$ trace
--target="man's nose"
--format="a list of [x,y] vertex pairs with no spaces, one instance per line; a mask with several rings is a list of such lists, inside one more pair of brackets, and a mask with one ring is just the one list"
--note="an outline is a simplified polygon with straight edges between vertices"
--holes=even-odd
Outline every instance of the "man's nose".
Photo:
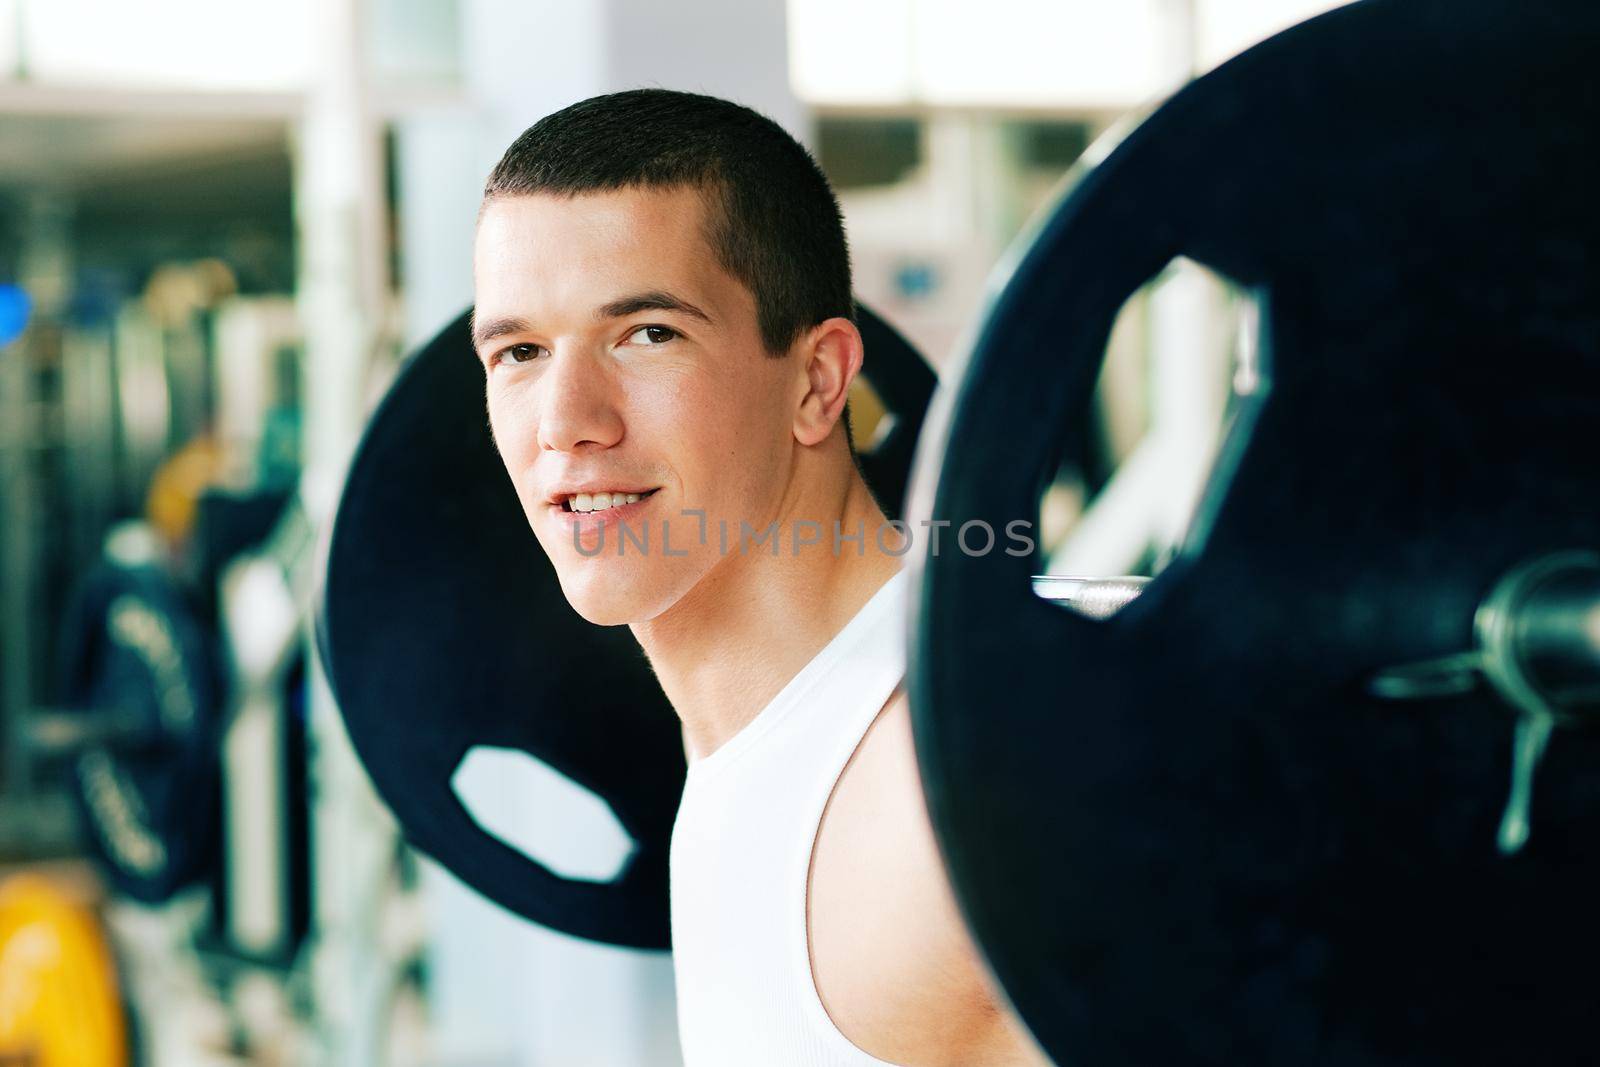
[[601,360],[579,348],[554,353],[540,384],[539,444],[542,449],[566,452],[579,450],[586,445],[603,448],[617,444],[622,437],[623,423],[616,399],[615,383]]

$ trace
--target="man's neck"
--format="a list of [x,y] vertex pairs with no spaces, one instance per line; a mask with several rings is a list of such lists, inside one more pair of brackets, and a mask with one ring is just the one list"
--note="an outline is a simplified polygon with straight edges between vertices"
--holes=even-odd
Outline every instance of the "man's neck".
[[[763,550],[727,556],[673,607],[656,618],[631,627],[684,726],[687,751],[693,760],[708,756],[752,721],[795,675],[821,651],[900,568],[902,560],[884,549],[897,549],[894,531],[884,530],[882,545],[877,535],[888,521],[853,468],[845,484],[818,505],[785,517],[779,528],[783,539],[776,555]],[[792,551],[792,528],[808,519],[821,525],[821,541]],[[849,537],[864,530],[862,541],[842,541],[835,552],[834,529]]]

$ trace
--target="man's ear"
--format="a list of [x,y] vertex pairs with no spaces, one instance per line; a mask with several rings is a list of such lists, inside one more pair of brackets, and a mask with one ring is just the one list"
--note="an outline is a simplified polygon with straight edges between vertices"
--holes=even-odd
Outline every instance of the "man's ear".
[[824,441],[842,415],[851,385],[862,367],[864,352],[861,336],[855,325],[844,317],[835,317],[824,321],[807,332],[800,344],[799,356],[805,372],[804,391],[795,415],[794,426],[795,437],[802,445],[814,445]]

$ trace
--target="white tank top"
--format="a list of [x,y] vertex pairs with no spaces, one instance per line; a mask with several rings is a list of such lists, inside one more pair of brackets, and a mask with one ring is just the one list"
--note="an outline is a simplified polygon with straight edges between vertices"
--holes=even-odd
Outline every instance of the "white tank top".
[[840,632],[749,724],[707,757],[691,762],[672,838],[670,858],[671,916],[680,1036],[686,1067],[893,1067],[857,1048],[837,1029],[823,1007],[812,976],[807,933],[807,887],[812,850],[825,805],[854,750],[904,674],[905,573],[886,582]]

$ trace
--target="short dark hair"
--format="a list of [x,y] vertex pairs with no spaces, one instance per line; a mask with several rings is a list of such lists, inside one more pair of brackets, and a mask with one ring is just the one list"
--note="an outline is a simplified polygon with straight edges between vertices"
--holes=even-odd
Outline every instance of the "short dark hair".
[[708,243],[724,269],[753,293],[763,345],[771,355],[782,355],[801,332],[831,317],[854,319],[850,262],[839,204],[825,176],[811,155],[776,122],[745,106],[710,96],[648,87],[593,97],[544,117],[518,137],[489,175],[484,190],[484,204],[495,198],[539,193],[569,195],[626,188],[690,186],[700,190],[706,209]]

